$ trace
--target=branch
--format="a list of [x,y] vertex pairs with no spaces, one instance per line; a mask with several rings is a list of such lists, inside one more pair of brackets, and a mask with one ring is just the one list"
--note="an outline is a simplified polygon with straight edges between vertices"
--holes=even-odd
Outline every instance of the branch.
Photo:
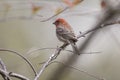
[[4,49],[0,48],[0,51],[5,51],[13,53],[19,56],[24,60],[26,61],[24,62],[27,62],[29,66],[30,66],[33,71],[36,77],[37,73],[35,70],[35,69],[30,61],[25,57],[19,53],[15,51],[7,49]]
[[[8,76],[13,77],[15,77],[22,80],[30,80],[24,76],[21,75],[16,73],[10,72],[6,72],[8,71],[2,70],[0,67],[0,74],[8,77]],[[8,78],[8,80],[9,80],[9,79]]]
[[114,21],[106,23],[101,25],[101,26],[105,27],[103,26],[108,26],[116,24],[120,24],[120,20],[116,20],[118,21]]
[[16,73],[10,72],[9,71],[9,76],[12,77],[13,77],[23,80],[30,80],[28,78],[22,75]]
[[0,68],[0,73],[4,79],[5,80],[11,80],[10,77],[15,77],[22,80],[30,80],[28,78],[19,74],[11,72],[8,72],[6,67],[3,61],[0,59],[0,64],[2,68]]
[[3,61],[0,59],[0,64],[3,70],[7,71],[7,69]]
[[119,19],[118,21],[108,22],[110,23],[104,23],[102,24],[98,27],[93,27],[92,29],[88,29],[88,30],[84,32],[79,34],[77,37],[77,39],[81,38],[82,37],[86,37],[84,36],[90,33],[100,29],[101,28],[107,27],[111,25],[118,24],[120,24],[120,23]]
[[38,79],[41,75],[45,69],[50,63],[52,61],[55,59],[56,59],[56,58],[59,54],[61,52],[62,48],[57,48],[54,53],[50,56],[48,60],[45,62],[40,70],[34,80],[38,80]]
[[[1,67],[2,70],[7,71],[7,69],[3,61],[0,59],[0,63]],[[10,80],[10,77],[9,76],[5,74],[1,74],[4,79],[5,80]]]

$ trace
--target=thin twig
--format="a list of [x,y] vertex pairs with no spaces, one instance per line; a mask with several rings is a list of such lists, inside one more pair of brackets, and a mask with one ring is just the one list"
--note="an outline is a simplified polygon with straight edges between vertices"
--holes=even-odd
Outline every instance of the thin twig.
[[[62,13],[71,8],[70,6],[69,6],[65,8],[58,13],[46,19],[41,21],[41,22],[45,22],[57,16]],[[81,0],[80,3],[83,1],[85,0]]]
[[33,71],[36,77],[37,73],[38,72],[36,72],[34,67],[30,61],[25,57],[19,53],[15,51],[8,49],[4,49],[0,48],[0,51],[5,51],[13,53],[19,56],[24,60],[26,61],[24,62],[27,62],[29,66],[30,66]]
[[57,16],[70,8],[71,7],[67,7],[58,13],[44,20],[39,21],[41,22],[45,22]]
[[120,20],[116,20],[118,21],[114,21],[103,24],[100,26],[108,26],[116,24],[120,24]]
[[19,74],[11,72],[4,71],[4,70],[0,68],[0,74],[3,75],[7,76],[8,78],[8,76],[13,77],[15,77],[22,80],[30,80],[28,78]]
[[38,79],[41,75],[45,69],[49,64],[52,60],[56,59],[56,58],[59,54],[62,49],[61,48],[57,48],[55,51],[55,53],[53,53],[45,63],[46,64],[43,64],[42,68],[40,70],[34,80],[38,80]]
[[[43,50],[47,50],[56,49],[58,48],[40,48],[32,50],[31,50],[26,53],[27,55],[37,52],[35,51]],[[102,52],[88,52],[84,53],[79,53],[82,54],[91,54],[100,53]],[[71,53],[75,53],[73,51],[64,49],[64,50],[61,51],[66,51]]]
[[[90,52],[88,53],[79,53],[82,54],[97,54],[102,52]],[[47,61],[43,61],[43,62],[38,63],[41,65],[45,63]],[[73,51],[72,52],[73,54]]]
[[116,24],[120,24],[120,21],[113,21],[113,22],[102,24],[98,27],[93,27],[93,28],[88,30],[84,32],[79,34],[77,37],[78,40],[80,38],[83,37],[89,33],[90,33],[101,28],[105,27]]
[[57,61],[54,61],[49,64],[55,63],[59,63],[67,67],[81,72],[88,75],[89,76],[99,80],[104,80],[104,79],[99,77],[87,72],[88,71],[81,70],[69,65],[66,65],[65,63]]
[[10,72],[9,71],[9,76],[12,77],[13,77],[23,80],[30,80],[28,78],[22,75],[16,73]]
[[4,70],[0,68],[0,73],[4,79],[5,80],[10,80],[9,75],[8,76],[7,71],[4,71]]
[[[56,50],[58,48],[40,48],[32,50],[31,50],[26,53],[29,54],[30,54],[40,50],[48,50],[55,49]],[[73,51],[69,50],[64,50],[66,49],[62,50],[65,51],[73,53]]]
[[6,71],[7,71],[7,69],[4,63],[1,59],[0,57],[0,64],[2,69]]
[[[1,67],[2,70],[7,71],[7,69],[3,61],[0,59],[0,63]],[[5,75],[1,74],[4,79],[5,80],[11,80],[9,76],[7,75]]]

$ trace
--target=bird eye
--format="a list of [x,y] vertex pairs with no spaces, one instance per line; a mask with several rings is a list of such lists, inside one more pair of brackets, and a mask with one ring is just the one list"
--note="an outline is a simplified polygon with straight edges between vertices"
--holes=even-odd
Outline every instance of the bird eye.
[[59,25],[60,22],[58,21],[54,22],[57,24],[55,25]]

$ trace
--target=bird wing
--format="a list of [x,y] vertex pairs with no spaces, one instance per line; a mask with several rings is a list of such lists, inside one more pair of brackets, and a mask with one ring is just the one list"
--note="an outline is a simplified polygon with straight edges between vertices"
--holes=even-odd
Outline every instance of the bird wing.
[[56,29],[57,34],[61,36],[65,39],[68,40],[75,40],[76,42],[76,38],[74,32],[70,30],[66,29],[64,28],[66,27],[60,27]]

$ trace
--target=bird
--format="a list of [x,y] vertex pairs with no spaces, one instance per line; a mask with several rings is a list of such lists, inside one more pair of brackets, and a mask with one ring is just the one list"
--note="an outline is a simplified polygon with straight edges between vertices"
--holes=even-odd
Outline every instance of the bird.
[[59,18],[53,23],[56,27],[56,35],[59,41],[63,42],[65,44],[71,44],[72,48],[73,48],[73,52],[79,55],[79,51],[75,43],[77,42],[77,39],[74,32],[72,28],[66,20],[62,18]]

